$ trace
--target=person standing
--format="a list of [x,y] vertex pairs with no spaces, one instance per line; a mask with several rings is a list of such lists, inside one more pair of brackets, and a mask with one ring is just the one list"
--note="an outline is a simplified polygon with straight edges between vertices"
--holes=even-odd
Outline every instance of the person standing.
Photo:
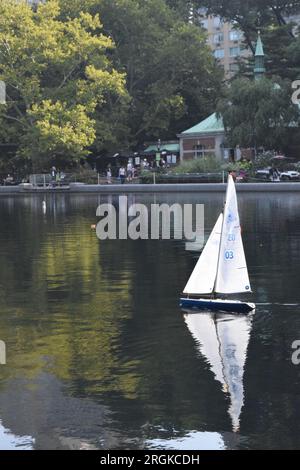
[[126,171],[123,165],[122,165],[119,170],[119,175],[121,182],[121,184],[124,184],[125,183],[126,175]]
[[106,177],[107,175],[107,184],[111,184],[112,183],[111,178],[112,178],[112,174],[110,164],[107,168]]
[[57,170],[55,166],[52,166],[51,171],[51,176],[53,181],[57,180],[56,179]]
[[56,182],[57,170],[55,166],[52,166],[51,171],[51,181],[52,187],[55,187],[56,186]]
[[242,160],[242,153],[239,145],[237,145],[236,150],[236,161],[238,162]]
[[131,162],[129,161],[127,165],[127,175],[128,181],[131,181],[132,180],[133,166]]

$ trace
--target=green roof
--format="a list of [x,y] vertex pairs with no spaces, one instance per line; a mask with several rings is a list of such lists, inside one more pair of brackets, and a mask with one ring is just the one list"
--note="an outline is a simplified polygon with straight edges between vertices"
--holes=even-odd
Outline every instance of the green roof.
[[218,117],[216,112],[204,120],[199,123],[195,126],[187,130],[182,133],[183,135],[198,134],[206,134],[213,133],[211,134],[225,132],[223,121],[222,117]]
[[158,146],[157,144],[155,145],[151,145],[147,148],[146,148],[144,152],[147,153],[151,153],[160,151],[161,152],[165,151],[168,152],[180,153],[180,148],[179,144],[161,144],[160,146],[160,150],[158,150]]
[[262,56],[263,58],[264,54],[263,46],[260,34],[258,36],[258,40],[257,40],[255,56]]

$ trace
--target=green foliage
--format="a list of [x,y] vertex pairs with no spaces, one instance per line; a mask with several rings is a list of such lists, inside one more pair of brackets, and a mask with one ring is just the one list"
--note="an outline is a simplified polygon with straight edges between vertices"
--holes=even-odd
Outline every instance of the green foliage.
[[222,72],[216,65],[206,41],[206,36],[203,30],[187,22],[188,5],[181,1],[153,0],[146,1],[138,0],[49,0],[33,11],[26,2],[3,0],[0,6],[0,78],[7,84],[7,104],[0,108],[0,139],[2,143],[12,143],[16,145],[18,162],[32,162],[35,169],[47,169],[52,162],[72,166],[89,152],[99,154],[135,146],[147,140],[173,138],[176,134],[212,112],[221,88]]
[[100,0],[92,10],[95,13],[100,13],[104,26],[116,44],[112,57],[115,67],[127,73],[127,89],[131,98],[127,123],[130,130],[130,142],[133,147],[144,142],[158,138],[165,139],[173,138],[179,132],[208,115],[214,109],[217,97],[220,93],[222,73],[216,65],[206,41],[206,35],[200,28],[186,23],[180,15],[178,10],[169,6],[165,0],[150,0],[146,2],[141,0]]
[[[263,30],[276,26],[280,27],[286,25],[286,16],[300,11],[300,0],[294,0],[290,1],[288,0],[195,0],[194,3],[208,8],[208,13],[220,16],[223,20],[234,22],[238,28],[244,32],[246,43],[254,53],[254,46],[253,41],[255,41],[258,28]],[[293,36],[292,29],[286,32]]]
[[231,162],[225,163],[219,160],[214,156],[212,157],[206,157],[182,162],[179,166],[172,169],[170,173],[180,175],[186,174],[209,173],[220,173],[224,172],[227,173],[231,171],[236,171],[243,170],[247,172],[251,172],[253,168],[253,164],[249,161]]
[[251,161],[241,161],[237,162],[226,162],[221,165],[221,170],[225,172],[226,173],[228,173],[232,171],[238,172],[242,170],[246,172],[247,174],[251,174],[253,171],[253,162]]
[[240,79],[238,78],[232,82],[231,87],[227,89],[227,94],[226,98],[220,101],[218,108],[223,117],[230,147],[234,147],[238,145],[246,148],[251,147],[255,148],[264,147],[271,149],[283,149],[287,147],[289,133],[292,127],[299,125],[299,110],[298,106],[293,105],[291,101],[291,83],[287,80],[270,80],[266,78],[259,81],[252,81],[244,78]]
[[255,171],[257,170],[266,168],[272,166],[272,160],[270,160],[274,157],[274,153],[272,152],[264,152],[258,155],[253,163],[253,168]]
[[217,172],[221,171],[222,167],[222,163],[214,156],[213,157],[207,156],[208,157],[199,158],[187,161],[181,162],[177,167],[173,168],[171,172],[174,174],[181,174],[202,173]]
[[0,6],[0,79],[6,83],[7,91],[7,104],[0,107],[1,138],[2,142],[12,142],[18,144],[20,157],[33,158],[34,168],[46,168],[52,160],[64,159],[65,164],[75,162],[87,153],[96,139],[102,122],[105,128],[114,128],[114,122],[108,120],[108,111],[116,99],[121,105],[126,104],[125,75],[114,70],[108,56],[114,46],[113,41],[102,33],[102,27],[99,16],[81,12],[77,17],[63,21],[59,19],[60,11],[58,0],[49,0],[34,12],[26,3],[3,0]]
[[[74,160],[79,159],[80,157],[88,154],[87,148],[91,146],[95,139],[95,121],[90,118],[86,112],[86,108],[82,105],[77,105],[69,108],[67,103],[59,101],[54,103],[49,100],[44,100],[39,104],[34,104],[28,114],[35,124],[31,136],[35,143],[35,151],[37,156],[44,156],[48,157],[49,153],[58,156],[64,155],[66,151],[68,156]],[[28,146],[26,150],[28,153]]]

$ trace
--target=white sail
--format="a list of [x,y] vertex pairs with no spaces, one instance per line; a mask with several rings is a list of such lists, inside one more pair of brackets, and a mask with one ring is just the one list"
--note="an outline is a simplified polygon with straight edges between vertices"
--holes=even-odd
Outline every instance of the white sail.
[[192,274],[184,290],[184,294],[209,294],[213,292],[217,273],[218,257],[220,246],[221,231],[223,218],[221,213],[212,232],[196,265]]
[[241,234],[240,222],[239,218],[237,200],[235,186],[232,176],[230,174],[228,181],[226,200],[224,211],[224,215],[218,266],[217,273],[215,292],[223,294],[230,294],[247,292],[251,292],[251,288],[248,273]]
[[201,313],[199,314],[185,314],[185,321],[198,346],[200,352],[207,361],[214,375],[216,380],[222,384],[222,390],[229,395],[231,404],[228,411],[231,419],[234,432],[239,429],[241,412],[244,402],[244,392],[243,379],[246,359],[252,324],[252,316],[237,316],[225,314]]
[[225,381],[222,362],[220,354],[220,346],[218,340],[215,319],[215,315],[210,313],[202,313],[200,314],[187,314],[184,316],[187,326],[198,346],[200,352],[207,360],[210,367],[216,378],[222,385],[225,385]]
[[229,410],[234,432],[238,431],[240,426],[240,416],[244,401],[244,390],[243,381],[244,371],[252,323],[252,315],[248,316],[228,316],[218,317],[217,323],[217,331],[220,347],[220,353],[222,358],[224,379],[227,385],[227,391],[230,396],[231,404]]

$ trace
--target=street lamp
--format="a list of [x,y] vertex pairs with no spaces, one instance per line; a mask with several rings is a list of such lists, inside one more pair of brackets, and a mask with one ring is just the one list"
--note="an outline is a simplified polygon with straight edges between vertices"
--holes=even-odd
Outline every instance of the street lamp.
[[161,154],[161,139],[158,139],[157,144],[157,151],[158,151],[156,155],[156,165],[158,168],[160,164]]

